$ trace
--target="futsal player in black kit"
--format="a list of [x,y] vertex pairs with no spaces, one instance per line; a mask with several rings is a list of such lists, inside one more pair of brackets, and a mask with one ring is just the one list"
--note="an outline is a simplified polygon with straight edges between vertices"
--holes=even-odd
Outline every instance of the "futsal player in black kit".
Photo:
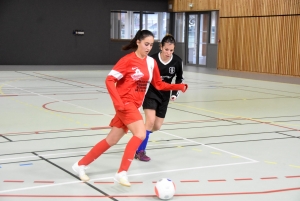
[[[169,100],[174,101],[179,97],[179,91],[172,91],[170,94],[170,91],[160,91],[155,88],[150,84],[149,88],[144,100],[143,105],[143,109],[145,114],[145,118],[146,136],[144,140],[136,152],[135,157],[137,160],[148,162],[151,158],[146,155],[146,149],[150,134],[155,131],[159,130],[164,120],[169,102]],[[175,40],[173,36],[168,33],[162,40],[160,44],[160,52],[155,54],[151,55],[156,61],[158,65],[163,82],[171,83],[174,77],[176,76],[175,82],[176,84],[183,83],[184,78],[183,75],[183,66],[182,59],[174,53],[175,44]]]

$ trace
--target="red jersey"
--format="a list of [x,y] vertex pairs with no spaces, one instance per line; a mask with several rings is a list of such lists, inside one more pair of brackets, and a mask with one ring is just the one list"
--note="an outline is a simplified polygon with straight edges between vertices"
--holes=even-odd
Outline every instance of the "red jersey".
[[135,53],[133,52],[126,55],[119,60],[110,72],[107,77],[105,82],[109,93],[112,99],[114,105],[117,110],[124,110],[124,104],[129,102],[133,102],[138,109],[141,106],[150,83],[158,90],[184,90],[184,84],[169,84],[162,81],[156,61],[151,57],[148,56],[143,59],[137,57]]

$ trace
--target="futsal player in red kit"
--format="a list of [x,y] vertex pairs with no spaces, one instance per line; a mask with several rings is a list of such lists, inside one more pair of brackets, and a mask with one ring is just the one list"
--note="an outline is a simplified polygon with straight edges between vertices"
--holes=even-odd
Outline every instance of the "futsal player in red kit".
[[147,30],[140,30],[130,42],[130,43],[122,48],[124,50],[134,50],[123,57],[117,62],[108,75],[105,80],[106,86],[112,100],[116,113],[110,123],[111,129],[106,138],[97,143],[84,157],[73,165],[72,168],[78,175],[82,181],[88,181],[89,179],[85,172],[87,166],[91,163],[112,146],[114,145],[130,130],[133,135],[126,145],[121,162],[120,166],[114,177],[115,182],[128,187],[132,184],[128,181],[127,172],[133,159],[136,151],[146,136],[146,130],[142,116],[139,110],[141,106],[150,83],[159,90],[164,90],[168,91],[173,90],[180,90],[185,92],[188,86],[185,84],[170,84],[162,81],[156,61],[148,55],[153,46],[154,41],[154,37],[153,33]]

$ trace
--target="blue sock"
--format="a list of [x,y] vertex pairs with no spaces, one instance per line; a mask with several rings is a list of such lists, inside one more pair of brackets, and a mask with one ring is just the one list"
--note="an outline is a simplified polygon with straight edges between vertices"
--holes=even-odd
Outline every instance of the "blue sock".
[[145,150],[146,149],[149,138],[149,135],[153,132],[146,130],[146,137],[145,138],[139,147],[137,151],[138,152],[142,150]]

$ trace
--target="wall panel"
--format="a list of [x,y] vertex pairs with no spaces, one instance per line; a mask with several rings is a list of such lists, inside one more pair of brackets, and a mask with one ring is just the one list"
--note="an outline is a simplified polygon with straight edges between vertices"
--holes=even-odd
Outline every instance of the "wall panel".
[[[219,22],[218,37],[221,41],[218,48],[218,69],[226,69],[288,75],[300,76],[300,36],[299,32],[300,28],[300,0],[173,0],[173,12],[184,12],[214,10],[219,10]],[[193,9],[188,7],[189,3],[194,3]]]
[[[169,0],[169,4],[173,4],[172,9],[173,12],[184,12],[195,11],[216,10],[220,10],[220,17],[237,16],[252,16],[273,15],[300,14],[300,0]],[[193,3],[194,6],[191,8],[189,7],[189,3]]]
[[300,13],[300,0],[217,0],[220,7],[220,17],[233,16],[258,16],[275,15],[298,14]]
[[[174,12],[180,12],[185,11],[185,12],[190,11],[194,11],[203,10],[201,11],[208,10],[219,10],[219,8],[217,6],[217,1],[219,0],[174,0],[173,3],[174,4],[173,9]],[[193,4],[193,6],[192,8],[188,5],[191,3]]]
[[247,71],[278,74],[287,75],[300,75],[300,48],[299,44],[300,40],[300,33],[296,30],[300,30],[300,15],[298,16],[288,16],[266,17],[233,18],[221,18],[219,22],[219,30],[227,30],[218,35],[220,39],[218,55],[218,69],[226,69]]

